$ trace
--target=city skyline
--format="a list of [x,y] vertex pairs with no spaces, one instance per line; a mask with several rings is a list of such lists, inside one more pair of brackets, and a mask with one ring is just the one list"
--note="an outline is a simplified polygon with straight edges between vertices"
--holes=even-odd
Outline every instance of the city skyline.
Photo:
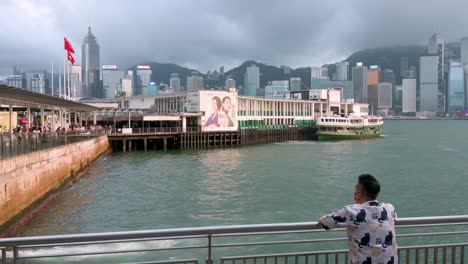
[[[379,3],[368,1],[355,2],[338,1],[333,3],[314,1],[299,1],[285,5],[278,1],[269,2],[268,8],[261,3],[252,3],[246,11],[243,3],[227,3],[220,5],[208,0],[194,3],[145,2],[137,6],[128,2],[105,2],[58,1],[51,3],[44,1],[23,1],[4,1],[0,6],[6,13],[14,15],[1,21],[6,28],[0,32],[3,42],[0,46],[0,76],[11,74],[11,65],[20,65],[27,69],[50,68],[51,63],[59,64],[62,60],[61,39],[66,35],[75,47],[79,46],[89,24],[89,19],[102,49],[102,64],[116,64],[124,68],[141,61],[171,62],[187,67],[206,71],[225,65],[229,69],[245,60],[252,59],[275,65],[285,64],[294,67],[317,66],[342,60],[353,52],[361,49],[394,45],[423,44],[427,41],[427,36],[436,31],[441,33],[446,41],[458,41],[467,34],[463,31],[465,23],[457,14],[468,4],[461,1],[451,1],[451,5],[460,7],[449,10],[443,8],[448,3],[425,3],[425,18],[413,19],[423,2]],[[130,3],[133,11],[126,18],[108,15],[130,10]],[[153,14],[157,9],[157,16],[141,16],[141,12]],[[76,54],[76,60],[81,62],[81,54]],[[405,13],[399,8],[404,3]],[[320,3],[321,9],[313,8]],[[112,12],[105,12],[109,6]]]

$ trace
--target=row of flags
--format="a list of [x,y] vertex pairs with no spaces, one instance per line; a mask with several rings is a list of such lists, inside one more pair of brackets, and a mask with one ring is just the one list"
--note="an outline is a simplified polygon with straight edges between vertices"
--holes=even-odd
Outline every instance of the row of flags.
[[72,54],[76,53],[75,52],[71,44],[67,39],[68,38],[64,37],[64,48],[67,52],[67,56],[69,61],[70,61],[72,65],[75,64],[75,60]]

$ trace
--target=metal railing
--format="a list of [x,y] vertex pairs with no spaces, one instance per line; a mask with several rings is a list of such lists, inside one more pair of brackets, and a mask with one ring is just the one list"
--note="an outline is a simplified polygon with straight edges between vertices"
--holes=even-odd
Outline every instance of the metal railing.
[[91,131],[76,131],[56,132],[34,133],[0,133],[0,159],[21,155],[37,151],[55,147],[78,142],[94,137],[102,135],[107,132],[103,130],[95,130]]
[[[180,127],[146,127],[144,128],[120,128],[114,129],[110,131],[109,135],[132,134],[159,134],[157,133],[173,134],[182,133],[184,128]],[[201,132],[202,127],[186,127],[185,133],[186,132]]]
[[[219,226],[118,232],[10,238],[0,239],[0,247],[3,263],[21,263],[42,259],[48,263],[55,260],[59,263],[73,262],[88,263],[162,263],[173,264],[180,263],[195,264],[199,262],[228,264],[327,263],[349,263],[343,229],[324,231],[314,222]],[[399,255],[400,263],[465,263],[468,259],[468,215],[453,216],[401,218],[397,222],[397,241],[399,245]]]

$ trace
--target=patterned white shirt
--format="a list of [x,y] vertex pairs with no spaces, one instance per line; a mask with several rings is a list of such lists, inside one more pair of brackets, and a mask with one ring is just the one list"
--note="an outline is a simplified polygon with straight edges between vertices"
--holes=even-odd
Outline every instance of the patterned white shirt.
[[369,264],[376,263],[391,264],[398,263],[397,247],[395,234],[395,221],[397,217],[396,212],[392,204],[384,204],[375,200],[360,204],[355,204],[349,205],[338,211],[321,217],[319,221],[326,230],[338,227],[346,227],[348,239],[350,260],[354,264]]

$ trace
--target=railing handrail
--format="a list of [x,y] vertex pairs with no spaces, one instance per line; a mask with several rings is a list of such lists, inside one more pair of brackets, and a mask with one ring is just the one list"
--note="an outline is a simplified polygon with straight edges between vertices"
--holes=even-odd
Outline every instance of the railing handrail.
[[[255,225],[237,225],[219,226],[197,227],[164,229],[112,232],[95,233],[60,235],[42,236],[27,237],[5,238],[0,239],[0,247],[12,247],[28,245],[38,245],[55,244],[79,242],[90,242],[116,240],[125,240],[151,238],[199,236],[207,236],[228,234],[257,233],[284,231],[313,230],[323,229],[317,222],[296,222],[294,223],[254,224]],[[396,223],[397,226],[402,225],[412,225],[450,223],[468,222],[468,215],[456,215],[454,216],[442,216],[420,217],[399,218]]]

